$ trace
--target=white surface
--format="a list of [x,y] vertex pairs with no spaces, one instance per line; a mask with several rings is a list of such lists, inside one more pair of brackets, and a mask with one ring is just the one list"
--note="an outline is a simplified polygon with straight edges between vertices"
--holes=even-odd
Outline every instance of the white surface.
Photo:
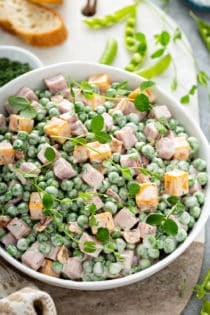
[[[10,263],[17,268],[30,276],[53,285],[83,290],[103,290],[127,285],[145,279],[165,267],[179,256],[196,238],[206,222],[209,214],[210,192],[210,184],[208,184],[205,203],[200,217],[184,243],[179,246],[174,252],[149,268],[132,275],[118,279],[104,281],[90,282],[80,282],[69,280],[58,279],[41,274],[25,266],[9,255],[5,250],[0,247],[0,255],[6,259]],[[35,89],[40,88],[43,84],[42,78],[60,73],[63,73],[66,77],[70,75],[76,80],[80,81],[86,79],[92,75],[105,72],[109,73],[113,81],[128,81],[130,88],[136,88],[142,80],[140,77],[118,69],[101,65],[85,63],[63,63],[38,69],[28,73],[12,81],[3,88],[2,89],[0,95],[0,104],[4,104],[10,95],[12,90],[15,94],[22,86],[26,85]],[[210,173],[209,147],[206,139],[196,122],[185,112],[183,107],[170,96],[162,90],[154,87],[154,92],[156,96],[158,104],[166,104],[174,117],[180,121],[186,129],[188,133],[196,137],[200,144],[199,155],[207,161],[207,167],[209,175]]]

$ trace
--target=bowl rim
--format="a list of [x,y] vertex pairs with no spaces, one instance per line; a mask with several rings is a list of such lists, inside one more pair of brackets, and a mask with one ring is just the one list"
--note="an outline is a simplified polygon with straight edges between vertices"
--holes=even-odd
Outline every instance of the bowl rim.
[[[176,250],[156,263],[145,269],[136,273],[119,278],[109,280],[95,281],[75,281],[73,280],[56,278],[41,274],[40,272],[33,270],[20,262],[11,256],[0,246],[0,256],[4,258],[8,262],[19,270],[35,279],[45,282],[52,285],[71,289],[95,291],[96,290],[105,290],[125,286],[142,280],[161,270],[171,263],[183,253],[197,237],[209,217],[208,204],[210,204],[210,184],[209,182],[206,189],[205,202],[203,206],[201,214],[195,225],[188,235],[185,241],[175,249]],[[126,76],[127,80],[140,82],[146,79],[140,77],[135,74],[127,72],[121,69],[114,67],[90,62],[80,61],[73,61],[71,62],[66,62],[49,65],[41,68],[33,70],[13,80],[6,85],[2,87],[1,93],[4,93],[4,90],[9,90],[13,86],[15,87],[17,82],[20,81],[27,82],[27,77],[38,75],[40,74],[41,80],[42,80],[44,76],[48,76],[48,70],[52,70],[58,73],[60,68],[70,67],[72,66],[81,67],[85,66],[92,67],[94,73],[104,72],[105,71],[110,72],[110,74],[116,73]],[[153,88],[165,97],[178,108],[178,110],[188,121],[196,131],[201,141],[201,146],[207,156],[210,152],[208,142],[199,125],[194,119],[185,112],[180,103],[176,101],[176,99],[157,85]],[[210,159],[206,159],[208,175],[210,174]]]
[[[6,51],[17,52],[28,58],[28,60],[32,60],[35,66],[36,67],[31,70],[32,71],[43,66],[43,65],[42,61],[38,58],[38,56],[34,54],[34,53],[27,49],[13,45],[0,45],[0,52],[5,50],[6,53]],[[5,57],[7,57],[6,55]],[[27,60],[25,61],[27,62]],[[29,61],[28,62],[30,63]]]

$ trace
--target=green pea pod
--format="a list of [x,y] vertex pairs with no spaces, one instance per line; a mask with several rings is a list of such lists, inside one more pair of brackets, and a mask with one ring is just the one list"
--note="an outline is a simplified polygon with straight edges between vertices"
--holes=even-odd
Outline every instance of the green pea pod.
[[124,33],[124,37],[125,45],[128,51],[136,52],[136,41],[135,36],[136,30],[135,32],[136,26],[136,18],[137,12],[136,7],[133,11],[129,16],[126,21]]
[[83,20],[83,22],[91,28],[98,29],[106,27],[109,27],[121,21],[126,18],[129,14],[134,11],[136,7],[136,3],[132,5],[126,6],[123,8],[114,12],[114,13],[110,15],[106,15],[101,17],[97,17]]
[[105,46],[104,51],[99,61],[99,63],[109,65],[113,62],[116,56],[118,48],[118,44],[115,38],[110,38],[107,42]]
[[143,62],[145,58],[145,54],[143,55],[141,55],[141,54],[137,52],[138,53],[134,53],[131,59],[128,64],[125,68],[125,70],[132,72],[136,71]]
[[167,54],[161,58],[155,63],[151,66],[140,70],[141,71],[136,71],[136,74],[143,77],[147,79],[150,79],[157,76],[161,74],[165,71],[166,71],[170,64],[172,60],[172,58],[170,54]]
[[202,306],[200,313],[200,315],[210,315],[210,301],[209,300],[205,300],[205,301]]
[[191,17],[193,18],[197,25],[199,32],[204,43],[209,51],[210,51],[210,24],[209,24],[196,16],[193,12],[190,12]]

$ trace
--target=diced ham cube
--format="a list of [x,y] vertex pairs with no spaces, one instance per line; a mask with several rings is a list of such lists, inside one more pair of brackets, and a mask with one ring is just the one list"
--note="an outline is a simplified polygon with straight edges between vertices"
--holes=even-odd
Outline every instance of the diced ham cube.
[[202,187],[201,186],[196,179],[195,182],[193,186],[189,188],[189,192],[190,194],[194,194],[196,192],[200,191],[201,192],[202,191]]
[[36,220],[38,220],[42,218],[43,216],[43,205],[42,200],[40,194],[41,193],[36,192],[32,192],[30,196],[29,207],[29,208],[31,219]]
[[74,107],[73,103],[72,103],[65,99],[63,99],[60,103],[59,101],[58,108],[59,112],[62,113],[71,112],[74,108]]
[[54,173],[56,177],[62,180],[65,179],[71,178],[75,176],[76,174],[75,170],[72,167],[70,163],[65,160],[65,159],[61,157],[56,161],[55,162],[53,168]]
[[151,181],[150,180],[150,177],[147,175],[145,175],[140,172],[138,176],[136,177],[136,181],[141,184],[147,182]]
[[155,125],[156,124],[152,122],[147,124],[146,125],[144,129],[144,133],[146,137],[147,137],[149,141],[152,141],[158,138],[159,137],[159,133]]
[[38,102],[34,100],[31,102],[32,107],[33,107],[37,110],[41,109],[42,107],[42,105]]
[[108,131],[113,127],[113,121],[112,116],[105,112],[105,113],[102,114],[102,116],[104,119],[105,130]]
[[[81,251],[89,256],[94,257],[98,257],[98,256],[103,248],[101,244],[93,237],[88,234],[89,233],[84,232],[81,237],[79,241],[79,246]],[[86,252],[84,249],[84,243],[86,242],[94,242],[96,246],[96,250],[93,252]]]
[[98,228],[103,227],[101,228],[106,228],[110,231],[113,231],[115,226],[114,227],[114,222],[112,216],[113,215],[109,212],[105,212],[98,214],[94,215],[94,217],[96,221],[96,225],[92,226],[92,233],[95,234],[97,233],[98,229]]
[[5,128],[6,126],[6,119],[4,115],[2,114],[0,114],[0,128]]
[[4,235],[0,240],[0,242],[4,244],[5,247],[9,246],[7,245],[12,245],[16,244],[17,240],[11,233],[8,233]]
[[9,118],[9,130],[16,132],[21,131],[25,131],[29,133],[32,131],[34,124],[34,120],[29,118],[22,117],[18,115],[14,114],[11,114]]
[[37,156],[40,161],[44,164],[48,162],[47,158],[45,156],[45,152],[47,148],[49,148],[53,149],[56,155],[56,158],[59,158],[60,154],[54,147],[49,145],[48,143],[44,143],[41,147],[41,149],[38,153]]
[[107,189],[106,193],[109,197],[110,196],[118,202],[121,203],[122,201],[118,194],[116,192],[109,188],[110,189]]
[[116,137],[123,142],[125,149],[128,149],[134,147],[137,142],[137,139],[135,135],[134,134],[134,130],[130,127],[123,127],[122,129],[116,132],[115,133]]
[[68,248],[63,245],[59,250],[56,256],[56,259],[63,264],[65,264],[67,261],[69,257],[69,253]]
[[75,136],[82,136],[86,135],[88,131],[87,130],[83,123],[79,120],[78,119],[75,123],[70,125],[71,130],[71,134]]
[[141,211],[149,210],[153,210],[157,207],[158,203],[158,190],[157,185],[153,183],[148,182],[146,183],[141,184],[140,190],[136,195],[136,203],[138,207]]
[[36,95],[33,90],[28,87],[24,87],[22,88],[17,92],[16,96],[19,96],[24,97],[30,101],[34,101],[33,100],[37,101],[38,99]]
[[89,200],[88,199],[87,204],[92,204],[92,203],[96,206],[96,210],[98,210],[102,208],[103,208],[104,204],[101,199],[98,195],[94,195],[93,193],[91,200]]
[[6,227],[6,226],[10,221],[11,219],[12,218],[6,215],[0,215],[0,228],[2,228]]
[[31,229],[25,222],[18,218],[14,218],[7,224],[7,228],[13,236],[17,239],[19,239],[24,236],[28,234],[31,230]]
[[57,246],[53,246],[50,251],[49,254],[45,255],[46,258],[53,260],[57,260],[57,256],[61,248],[62,247]]
[[104,176],[97,170],[89,164],[86,164],[85,167],[84,171],[82,172],[81,177],[83,180],[85,182],[96,190],[100,187],[104,178]]
[[89,151],[85,146],[81,145],[78,145],[74,147],[73,156],[73,162],[76,163],[86,162],[88,160],[89,154],[88,156]]
[[132,169],[136,175],[139,174],[139,166],[140,168],[142,166],[140,154],[137,159],[133,160],[129,154],[124,154],[126,155],[121,155],[120,159],[120,163],[122,167],[128,167]]
[[45,275],[54,277],[59,278],[60,276],[60,272],[55,272],[54,268],[53,270],[53,264],[52,266],[53,262],[51,260],[47,259],[45,259],[40,269],[39,268],[39,272],[45,274]]
[[116,107],[110,110],[109,113],[112,114],[116,111],[119,110],[125,115],[129,115],[130,113],[134,113],[138,115],[141,122],[141,120],[143,120],[146,115],[146,112],[141,112],[137,110],[133,102],[126,100],[128,99],[122,98],[119,102]]
[[39,223],[34,226],[35,231],[40,232],[44,231],[51,222],[52,220],[51,218],[47,216],[43,216],[40,221]]
[[189,157],[191,152],[190,146],[188,142],[185,137],[175,137],[174,140],[175,150],[174,155],[174,159],[179,160],[188,160]]
[[139,241],[140,243],[140,232],[138,228],[137,229],[129,230],[131,231],[126,231],[122,232],[122,234],[127,243],[134,244],[138,243]]
[[120,228],[124,230],[130,230],[138,221],[138,219],[133,215],[129,209],[125,208],[122,208],[114,217],[114,222],[115,226]]
[[64,98],[63,95],[59,94],[58,95],[54,95],[51,97],[51,101],[57,104],[59,104],[62,100],[63,102]]
[[70,232],[78,234],[81,234],[82,230],[81,229],[77,223],[78,222],[69,222],[68,224],[68,228]]
[[63,268],[62,272],[70,279],[74,280],[79,279],[81,279],[83,275],[83,270],[82,261],[77,257],[70,257],[64,265]]
[[162,137],[157,143],[156,147],[158,156],[163,159],[165,160],[169,160],[173,157],[175,150],[174,144],[174,140],[172,138],[166,137]]
[[6,165],[14,162],[15,151],[12,146],[9,142],[4,141],[0,143],[0,165]]
[[122,150],[122,145],[123,145],[122,141],[119,140],[113,137],[112,136],[112,141],[110,143],[111,151],[114,153],[123,151]]
[[148,224],[144,222],[140,222],[138,226],[138,227],[140,231],[140,237],[143,238],[147,235],[149,235],[156,234],[157,228],[158,227],[154,226]]
[[52,138],[55,141],[62,144],[67,140],[66,137],[69,137],[71,134],[71,129],[67,121],[64,120],[56,117],[54,117],[49,121],[48,121],[44,128],[46,134]]
[[43,263],[45,258],[44,257],[39,250],[39,244],[38,242],[34,242],[31,247],[30,246],[24,254],[23,254],[21,259],[22,259],[23,264],[24,264],[35,270],[37,270],[41,267]]
[[68,88],[67,82],[62,74],[56,74],[58,75],[51,76],[47,78],[44,79],[44,82],[52,94],[57,94],[55,93],[61,92]]
[[96,142],[88,143],[88,150],[89,158],[91,162],[101,162],[106,159],[112,156],[111,151],[110,145],[108,143],[102,144],[97,141]]
[[123,261],[123,267],[124,271],[128,272],[129,270],[130,272],[133,263],[134,257],[134,251],[130,250],[126,250],[124,251],[120,254],[121,258],[122,256],[124,260]]
[[154,106],[150,114],[151,117],[153,117],[158,120],[162,118],[164,118],[168,120],[172,117],[172,116],[167,106],[163,105],[156,105],[158,106]]
[[30,162],[23,162],[20,167],[20,170],[25,173],[36,174],[37,176],[40,172],[40,170],[34,163]]
[[179,197],[188,193],[189,191],[189,182],[188,177],[189,179],[189,175],[188,173],[181,170],[175,169],[175,170],[167,172],[164,174],[164,178],[165,192],[170,195]]
[[95,85],[99,88],[101,92],[105,92],[111,85],[111,82],[109,74],[105,73],[100,74],[94,75],[90,77],[89,78],[88,82],[91,84]]

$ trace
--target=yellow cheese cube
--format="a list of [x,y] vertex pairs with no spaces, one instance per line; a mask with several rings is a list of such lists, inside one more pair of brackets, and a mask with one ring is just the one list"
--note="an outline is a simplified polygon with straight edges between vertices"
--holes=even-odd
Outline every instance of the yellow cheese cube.
[[90,98],[89,99],[85,99],[85,103],[90,106],[93,110],[96,110],[98,106],[102,105],[105,101],[105,100],[104,96],[95,94]]
[[53,261],[49,259],[45,259],[44,262],[39,270],[39,272],[40,272],[46,275],[58,278],[60,277],[60,273],[59,272],[55,272],[55,270],[53,268]]
[[146,210],[154,209],[157,207],[158,203],[158,189],[155,183],[147,182],[146,183],[142,183],[140,186],[140,191],[137,193],[136,198],[136,203],[139,209],[143,211]]
[[29,118],[25,118],[18,115],[12,114],[9,118],[9,130],[17,132],[20,131],[24,131],[30,133],[32,131],[34,124],[34,120]]
[[103,227],[103,228],[107,228],[109,231],[113,231],[115,226],[114,223],[112,216],[113,215],[109,212],[105,212],[103,213],[102,213],[94,215],[94,217],[96,221],[96,225],[95,225],[90,229],[92,229],[92,233],[95,234],[97,233],[98,228]]
[[88,150],[89,158],[91,162],[100,162],[110,157],[111,157],[112,153],[111,154],[111,149],[109,144],[100,144],[100,143],[96,141],[88,144]]
[[10,143],[5,141],[6,142],[1,142],[0,145],[0,165],[5,165],[11,163],[15,162],[14,161],[15,151]]
[[30,214],[32,219],[37,220],[42,218],[43,216],[43,211],[42,213],[43,206],[40,194],[37,192],[32,192],[30,196],[29,207]]
[[183,137],[175,137],[174,142],[174,146],[175,152],[173,158],[177,160],[187,160],[189,158],[190,152],[190,146],[185,137],[181,136]]
[[101,92],[105,92],[111,85],[111,82],[110,77],[107,73],[104,73],[100,74],[94,75],[90,77],[88,82],[91,84],[98,86],[98,88],[99,88]]
[[[142,93],[146,95],[149,99],[150,103],[154,103],[156,99],[156,98],[152,90],[148,88],[149,89],[145,89]],[[140,89],[138,88],[134,90],[128,95],[129,98],[134,99],[135,99],[140,92]]]
[[56,117],[54,117],[45,125],[44,129],[46,134],[52,138],[54,140],[59,143],[63,144],[67,139],[65,139],[65,137],[69,137],[71,133],[71,131],[69,123],[66,121]]
[[180,196],[187,194],[189,191],[188,177],[188,173],[181,170],[175,170],[165,173],[164,178],[165,192],[170,195],[179,197]]

